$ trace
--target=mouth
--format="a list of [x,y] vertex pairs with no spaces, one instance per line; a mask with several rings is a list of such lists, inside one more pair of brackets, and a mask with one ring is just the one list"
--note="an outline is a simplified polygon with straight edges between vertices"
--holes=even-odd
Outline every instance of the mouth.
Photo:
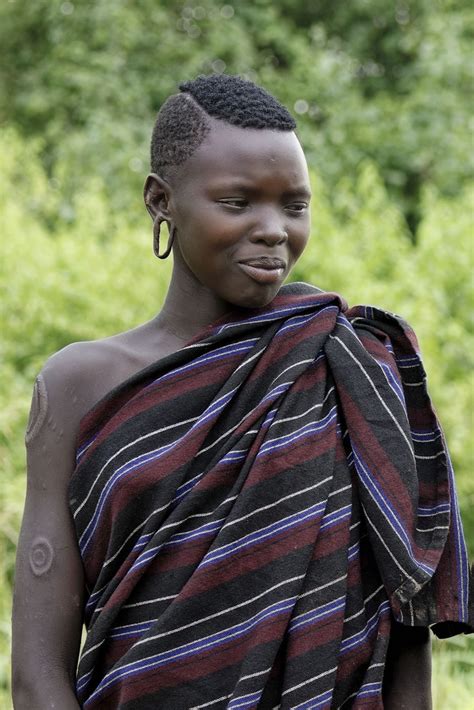
[[277,283],[283,275],[286,269],[286,262],[282,259],[271,257],[259,257],[245,260],[238,262],[239,267],[251,278],[259,283],[268,284]]

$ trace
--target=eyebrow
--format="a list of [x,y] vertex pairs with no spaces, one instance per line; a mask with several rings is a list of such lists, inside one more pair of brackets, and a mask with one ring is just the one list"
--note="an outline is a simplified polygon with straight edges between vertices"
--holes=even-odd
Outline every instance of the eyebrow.
[[[250,183],[246,183],[239,179],[233,180],[231,179],[227,182],[221,182],[210,186],[210,190],[217,190],[222,191],[233,190],[250,193],[256,191],[254,185]],[[306,200],[310,200],[312,196],[311,191],[305,186],[297,186],[284,192],[282,197],[286,199],[299,197]]]
[[285,192],[283,196],[289,198],[294,197],[301,197],[305,199],[310,200],[312,196],[311,191],[306,187],[297,187]]

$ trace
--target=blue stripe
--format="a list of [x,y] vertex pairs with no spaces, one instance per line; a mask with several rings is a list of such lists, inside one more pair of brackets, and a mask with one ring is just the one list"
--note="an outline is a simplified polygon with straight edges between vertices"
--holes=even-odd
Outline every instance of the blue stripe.
[[85,688],[87,685],[94,670],[94,668],[93,668],[85,674],[78,679],[76,683],[76,690],[79,691]]
[[260,691],[243,695],[232,700],[227,706],[226,710],[235,710],[252,706],[259,702],[261,696],[264,689],[260,690]]
[[303,437],[319,432],[323,431],[328,428],[337,418],[337,408],[335,405],[326,416],[317,422],[311,422],[296,430],[291,433],[273,440],[263,445],[260,449],[257,455],[257,458],[267,453],[283,447]]
[[226,559],[238,551],[260,542],[279,533],[280,531],[292,528],[304,521],[318,517],[320,513],[324,511],[326,504],[325,500],[314,505],[303,511],[295,513],[280,521],[278,521],[244,537],[239,540],[227,544],[207,554],[199,566],[201,568],[207,566],[217,560]]
[[413,441],[420,442],[422,443],[426,441],[431,442],[435,440],[441,436],[441,432],[439,428],[429,431],[425,431],[411,430],[411,434]]
[[172,507],[190,492],[200,481],[204,475],[204,471],[196,476],[182,484],[177,488],[175,495],[172,500],[170,506]]
[[226,519],[221,519],[205,525],[192,531],[179,533],[174,534],[169,541],[164,544],[164,546],[179,544],[186,541],[204,536],[217,531],[222,527],[222,522]]
[[[211,353],[205,354],[188,364],[169,372],[153,381],[142,390],[142,392],[158,383],[182,373],[190,369],[193,369],[212,360],[218,359],[222,359],[231,355],[242,352],[247,352],[253,348],[258,339],[255,338],[240,346],[236,347],[235,344],[227,345],[217,349]],[[90,439],[82,446],[77,449],[76,456],[77,463],[86,451],[98,437],[98,433]]]
[[365,627],[361,631],[342,641],[340,648],[340,653],[343,654],[365,642],[377,627],[380,620],[390,612],[390,604],[388,599],[380,604],[376,612],[367,623]]
[[224,630],[200,640],[189,643],[171,650],[165,651],[129,664],[125,667],[115,669],[106,675],[95,691],[87,700],[84,705],[86,706],[100,697],[104,690],[114,684],[122,678],[133,676],[147,670],[154,669],[199,653],[224,644],[231,638],[238,638],[246,635],[266,619],[280,616],[293,608],[296,597],[278,602],[263,610],[250,619],[229,629]]
[[381,693],[382,687],[382,682],[373,682],[371,683],[365,683],[361,688],[356,697],[359,698],[364,697],[368,697],[372,695],[377,695]]
[[338,308],[335,306],[328,306],[315,313],[311,313],[307,315],[296,316],[287,320],[283,326],[279,329],[275,335],[275,337],[279,336],[286,331],[292,329],[302,326],[320,317],[323,312],[328,311],[338,311]]
[[180,437],[176,440],[151,452],[142,455],[133,459],[117,469],[104,487],[93,515],[79,541],[81,552],[84,553],[88,546],[97,527],[99,519],[109,495],[116,483],[129,473],[140,467],[145,463],[149,463],[160,458],[170,450],[180,445],[184,439],[194,433],[196,429],[200,427],[209,419],[216,416],[227,404],[234,394],[237,388],[235,388],[215,402],[211,403],[200,419],[190,428],[188,432]]
[[332,689],[318,695],[307,701],[302,704],[295,706],[298,710],[316,710],[323,707],[330,705],[332,699],[333,691]]
[[[215,332],[219,334],[226,329],[254,323],[258,323],[281,319],[282,317],[291,313],[295,313],[308,310],[314,307],[320,307],[320,301],[315,299],[314,301],[309,301],[289,307],[273,310],[266,314],[257,315],[245,320],[225,324],[219,327]],[[328,306],[319,310],[321,312],[329,308],[338,310],[338,306]]]
[[346,519],[351,517],[352,509],[352,504],[349,504],[338,510],[328,514],[324,516],[322,522],[320,526],[320,531],[333,526],[340,522],[341,520]]
[[122,630],[121,627],[117,627],[110,632],[109,637],[113,639],[118,638],[127,638],[141,635],[149,630],[153,624],[153,620],[148,622],[144,622],[133,624],[133,628],[125,629]]
[[415,563],[417,567],[430,576],[432,576],[434,569],[418,560],[415,556],[412,549],[411,542],[404,527],[400,522],[395,512],[380,490],[376,481],[369,471],[368,467],[362,461],[357,450],[353,447],[357,471],[362,482],[367,490],[369,491],[381,510],[385,511],[393,526],[393,530],[404,546],[411,560]]
[[443,503],[437,504],[433,506],[419,506],[417,510],[418,512],[418,516],[430,516],[432,515],[446,513],[450,511],[450,502]]
[[224,359],[235,354],[249,352],[259,340],[255,338],[241,345],[235,344],[224,346],[215,350],[210,353],[205,353],[191,362],[162,375],[150,383],[145,389],[152,387],[169,379],[186,372],[192,371],[203,365],[207,366],[210,361]]
[[348,558],[347,556],[348,561],[350,561],[354,558],[358,556],[360,553],[360,547],[359,542],[356,542],[355,544],[350,547],[349,546],[348,554]]
[[321,619],[329,617],[335,614],[339,611],[345,608],[346,600],[345,595],[341,597],[317,608],[300,615],[290,623],[289,630],[290,633],[294,632],[295,630],[313,623]]
[[455,486],[454,473],[449,454],[447,453],[449,487],[451,498],[451,528],[454,539],[455,552],[458,572],[457,578],[459,622],[468,622],[469,612],[469,568],[467,552],[464,538],[462,525]]
[[396,361],[397,363],[401,363],[405,365],[410,364],[417,365],[421,365],[421,359],[418,355],[412,356],[405,356],[401,355],[396,357]]
[[403,389],[399,382],[396,378],[392,370],[388,364],[376,359],[386,376],[389,385],[392,390],[397,398],[403,406],[406,410],[406,404]]

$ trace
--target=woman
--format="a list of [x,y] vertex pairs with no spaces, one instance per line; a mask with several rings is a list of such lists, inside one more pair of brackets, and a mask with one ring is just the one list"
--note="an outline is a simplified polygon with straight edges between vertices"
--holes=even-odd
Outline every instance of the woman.
[[[429,625],[447,636],[467,629],[467,563],[448,456],[427,396],[413,332],[397,318],[368,307],[349,310],[341,298],[303,284],[281,286],[308,240],[310,187],[306,164],[291,115],[275,99],[253,84],[230,76],[210,76],[187,83],[161,107],[152,137],[152,172],[145,183],[145,204],[153,220],[154,250],[161,259],[173,251],[173,272],[165,303],[155,319],[133,330],[97,342],[73,344],[50,359],[37,380],[27,435],[28,489],[18,556],[15,599],[14,688],[16,708],[217,708],[430,707]],[[84,617],[87,634],[76,678],[76,663]],[[160,254],[160,226],[168,224],[169,242]]]

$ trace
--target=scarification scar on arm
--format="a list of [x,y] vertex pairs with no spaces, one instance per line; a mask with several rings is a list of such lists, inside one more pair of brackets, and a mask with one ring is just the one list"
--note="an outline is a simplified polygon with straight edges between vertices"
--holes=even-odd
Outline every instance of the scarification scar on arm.
[[31,570],[35,576],[43,576],[51,569],[54,559],[54,553],[52,545],[46,537],[38,536],[32,542],[29,553],[29,562]]
[[47,392],[44,380],[40,373],[35,380],[31,407],[25,438],[26,444],[30,444],[39,432],[47,416],[48,404],[48,399]]

